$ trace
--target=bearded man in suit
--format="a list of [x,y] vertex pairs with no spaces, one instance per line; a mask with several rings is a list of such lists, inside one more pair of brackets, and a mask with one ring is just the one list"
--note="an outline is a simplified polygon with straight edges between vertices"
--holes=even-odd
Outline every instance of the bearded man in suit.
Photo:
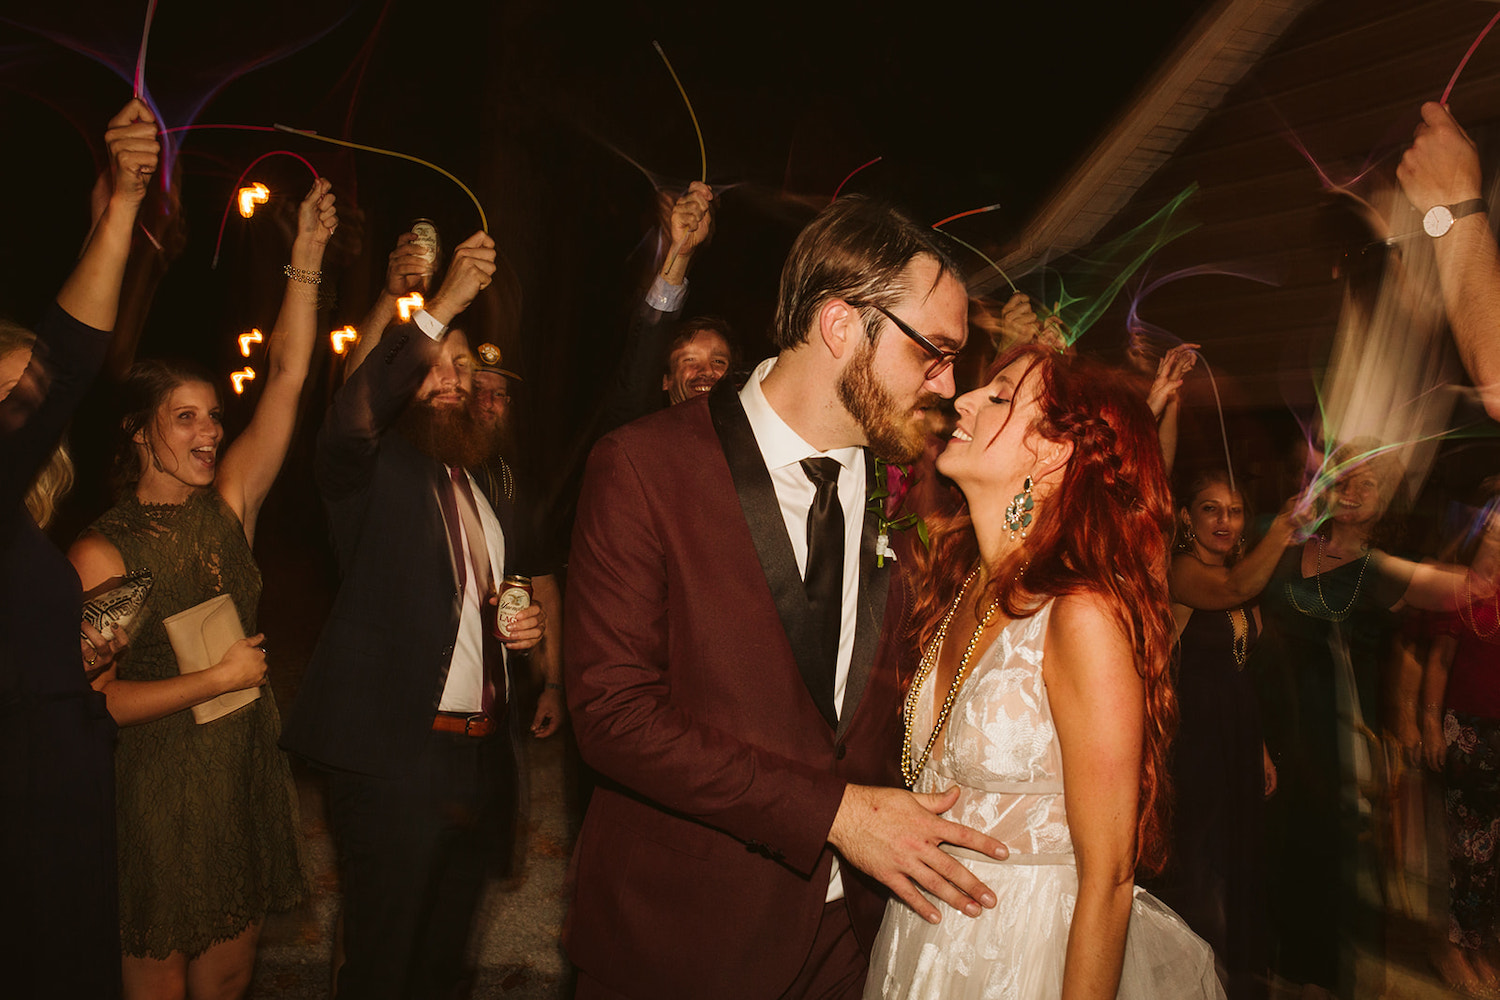
[[574,896],[563,939],[579,972],[579,997],[839,997],[860,995],[887,888],[933,920],[938,912],[918,887],[973,915],[995,902],[991,892],[940,848],[943,841],[1003,858],[999,842],[941,818],[954,796],[918,796],[898,788],[900,705],[897,662],[902,650],[906,594],[897,563],[875,558],[880,514],[865,503],[877,460],[908,462],[924,445],[924,412],[955,392],[951,363],[967,337],[967,291],[938,235],[890,208],[846,197],[823,211],[799,236],[784,267],[775,328],[778,356],[759,365],[740,392],[726,378],[708,394],[625,426],[602,439],[590,456],[576,523],[568,585],[565,668],[571,713],[582,754],[605,777],[590,804],[573,861]]

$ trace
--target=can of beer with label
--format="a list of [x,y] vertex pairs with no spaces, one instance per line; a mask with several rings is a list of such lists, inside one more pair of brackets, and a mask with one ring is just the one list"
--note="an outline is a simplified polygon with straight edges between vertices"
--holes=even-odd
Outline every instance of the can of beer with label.
[[531,604],[532,590],[532,582],[530,576],[508,575],[503,578],[499,592],[496,616],[496,625],[498,633],[503,637],[509,637],[511,625],[516,615]]
[[420,218],[412,223],[410,230],[415,236],[415,244],[422,247],[427,264],[421,291],[427,292],[438,265],[438,258],[441,248],[437,228],[430,219]]

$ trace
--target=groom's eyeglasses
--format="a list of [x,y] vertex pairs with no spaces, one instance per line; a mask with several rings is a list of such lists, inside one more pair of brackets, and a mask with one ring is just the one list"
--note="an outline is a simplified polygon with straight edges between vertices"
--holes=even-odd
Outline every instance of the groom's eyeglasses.
[[[935,379],[951,367],[959,355],[957,351],[944,351],[922,334],[897,317],[883,306],[871,303],[870,306],[880,312],[888,319],[904,334],[916,343],[933,359],[924,374],[924,381]],[[858,308],[859,304],[849,302]]]

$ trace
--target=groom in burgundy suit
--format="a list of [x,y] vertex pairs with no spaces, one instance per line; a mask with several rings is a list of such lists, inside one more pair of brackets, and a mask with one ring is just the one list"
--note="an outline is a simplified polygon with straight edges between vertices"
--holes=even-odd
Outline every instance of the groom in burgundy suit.
[[1003,858],[1002,844],[941,817],[954,796],[915,796],[899,786],[900,702],[897,674],[907,601],[898,563],[877,567],[878,515],[865,504],[876,460],[909,461],[923,446],[924,410],[955,393],[951,362],[966,340],[967,291],[935,233],[890,209],[850,196],[825,209],[798,237],[783,271],[775,334],[779,355],[759,365],[741,392],[723,379],[710,394],[632,423],[603,438],[590,456],[575,528],[567,605],[566,679],[572,716],[582,754],[605,777],[592,799],[572,862],[574,896],[563,939],[579,973],[579,997],[854,997],[860,994],[888,888],[931,920],[938,914],[919,886],[972,915],[995,903],[992,893],[938,846],[944,841]]

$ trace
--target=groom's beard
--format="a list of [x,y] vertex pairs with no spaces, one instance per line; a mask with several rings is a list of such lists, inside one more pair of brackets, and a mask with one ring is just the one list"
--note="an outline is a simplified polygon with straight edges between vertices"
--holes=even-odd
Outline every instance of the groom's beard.
[[422,452],[450,467],[461,468],[476,468],[490,459],[497,451],[501,434],[479,420],[472,407],[472,397],[466,395],[462,404],[455,406],[435,406],[428,400],[413,399],[402,412],[396,421],[396,429],[405,436]]

